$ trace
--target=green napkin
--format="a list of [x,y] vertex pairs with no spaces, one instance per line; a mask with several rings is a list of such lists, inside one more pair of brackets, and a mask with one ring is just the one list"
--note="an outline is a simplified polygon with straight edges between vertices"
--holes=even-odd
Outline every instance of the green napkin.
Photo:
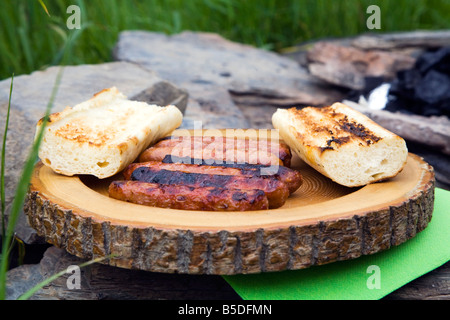
[[379,299],[417,278],[442,265],[450,260],[450,192],[436,187],[435,194],[435,207],[431,221],[425,229],[413,238],[400,245],[376,254],[362,257],[352,260],[342,261],[301,270],[245,275],[224,276],[225,279],[243,299],[252,300],[364,300]]

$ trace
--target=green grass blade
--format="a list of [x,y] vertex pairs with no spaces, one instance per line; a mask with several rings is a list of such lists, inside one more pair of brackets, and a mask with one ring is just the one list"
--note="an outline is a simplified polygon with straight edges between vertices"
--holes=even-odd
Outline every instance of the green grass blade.
[[62,75],[63,68],[61,67],[58,72],[46,110],[42,126],[38,133],[26,162],[16,190],[14,199],[13,200],[9,217],[8,226],[7,225],[5,240],[2,245],[2,259],[0,265],[0,300],[4,300],[6,296],[6,275],[8,268],[8,250],[12,241],[13,236],[16,224],[27,193],[31,177],[38,154],[39,146],[43,137],[44,131],[47,124],[51,109],[58,90]]
[[44,0],[38,0],[40,4],[49,17],[50,17],[49,11],[48,10],[44,2],[42,1]]
[[11,81],[7,111],[4,134],[3,139],[1,157],[0,187],[1,207],[1,213],[2,233],[2,237],[6,236],[6,210],[5,187],[5,170],[6,148],[6,144],[8,128],[10,115],[11,101],[12,94],[13,88],[14,74],[12,74]]
[[33,55],[30,40],[24,28],[20,27],[17,30],[21,45],[21,47],[26,63],[27,67],[30,71],[34,70]]

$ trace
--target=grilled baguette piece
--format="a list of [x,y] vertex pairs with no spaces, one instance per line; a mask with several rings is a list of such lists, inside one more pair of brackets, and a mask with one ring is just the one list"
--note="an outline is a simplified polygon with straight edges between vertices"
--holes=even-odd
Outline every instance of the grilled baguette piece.
[[294,108],[288,109],[279,109],[274,113],[272,118],[273,126],[279,130],[280,136],[300,158],[318,171],[339,184],[350,187],[357,187],[396,176],[403,168],[406,163],[408,152],[405,141],[400,137],[385,129],[374,122],[364,115],[341,103],[336,103],[331,106],[322,108],[309,107],[298,110]]
[[[43,140],[39,152],[39,156],[43,163],[52,168],[55,172],[70,176],[77,174],[86,174],[93,175],[99,178],[105,178],[113,175],[120,171],[137,158],[140,153],[152,143],[169,134],[182,123],[182,113],[174,106],[161,107],[137,101],[130,101],[113,86],[96,94],[90,99],[71,108],[67,108],[62,112],[52,114],[45,129]],[[42,118],[37,125],[37,133],[44,122]]]

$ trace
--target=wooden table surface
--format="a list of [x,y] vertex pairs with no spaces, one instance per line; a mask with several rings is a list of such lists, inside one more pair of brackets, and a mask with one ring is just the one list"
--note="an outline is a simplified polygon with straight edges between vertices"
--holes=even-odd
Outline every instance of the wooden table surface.
[[[76,290],[68,290],[67,283],[69,274],[62,276],[36,293],[31,299],[42,300],[66,299],[71,300],[207,300],[243,300],[221,276],[202,275],[168,274],[125,269],[99,264],[95,264],[81,269],[81,277],[80,288]],[[8,274],[9,299],[16,298],[34,283],[41,281],[47,276],[65,269],[71,265],[78,265],[84,261],[68,254],[63,250],[50,245],[39,265],[26,265],[12,269]],[[383,298],[383,300],[450,300],[450,262],[414,280]]]

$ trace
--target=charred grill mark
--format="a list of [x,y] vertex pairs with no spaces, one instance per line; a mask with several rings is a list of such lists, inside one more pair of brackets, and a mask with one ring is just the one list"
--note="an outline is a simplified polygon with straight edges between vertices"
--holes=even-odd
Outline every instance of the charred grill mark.
[[382,139],[381,138],[377,136],[363,125],[359,123],[353,122],[355,121],[350,122],[347,116],[344,116],[344,118],[338,121],[341,129],[363,140],[369,145],[377,142]]
[[210,195],[214,196],[218,196],[222,194],[223,194],[225,189],[221,188],[213,188],[209,191]]
[[267,178],[271,176],[278,176],[280,171],[293,170],[283,166],[277,166],[277,172],[271,175],[265,175],[261,174],[261,169],[266,168],[271,168],[267,165],[256,164],[242,163],[229,163],[221,161],[217,162],[213,159],[200,159],[188,157],[180,157],[168,155],[162,160],[162,163],[172,164],[176,163],[209,167],[210,166],[214,167],[233,168],[239,170],[241,175],[251,175],[258,176],[262,178]]
[[169,155],[166,155],[162,161],[164,163],[182,163],[187,164],[208,165],[233,168],[234,168],[252,171],[256,169],[268,168],[271,166],[259,164],[241,163],[231,163],[213,159],[202,159],[187,157],[181,157]]
[[[161,161],[164,163],[171,163],[169,164],[177,163],[190,164],[204,166],[213,166],[229,168],[234,168],[239,169],[242,174],[247,175],[260,175],[260,169],[265,168],[269,168],[270,166],[261,164],[237,163],[217,162],[213,159],[199,159],[188,157],[180,157],[168,155]],[[279,168],[282,166],[278,166]]]
[[317,108],[319,112],[323,113],[325,117],[329,117],[330,121],[334,122],[334,125],[332,129],[324,126],[319,126],[316,124],[310,126],[315,127],[314,132],[321,132],[319,131],[327,132],[332,135],[331,139],[327,140],[326,145],[320,148],[322,152],[329,150],[334,150],[332,143],[335,143],[336,146],[340,146],[356,138],[360,140],[360,145],[369,145],[378,142],[381,138],[368,129],[362,124],[349,119],[348,116],[335,110],[328,106],[329,107]]
[[350,140],[350,137],[343,137],[335,138],[333,135],[331,139],[327,141],[327,146],[331,146],[331,143],[334,143],[340,145],[346,143]]
[[232,196],[232,198],[235,202],[236,201],[248,200],[247,193],[245,192],[241,192],[237,191],[239,192],[234,192]]
[[325,146],[327,147],[320,147],[320,149],[322,153],[327,150],[334,150],[334,148],[330,146]]
[[[215,186],[225,187],[227,183],[229,183],[232,178],[232,176],[217,175],[213,175],[211,180],[207,177],[202,176],[198,177],[193,177],[189,179],[192,180],[190,181],[195,180],[195,184],[198,180],[200,188],[201,187],[217,187]],[[190,175],[197,175],[195,174],[187,174]]]
[[270,168],[270,166],[254,164],[220,163],[215,163],[211,164],[211,161],[203,159],[198,159],[187,157],[177,157],[168,155],[161,162],[171,164],[177,163],[209,167],[212,166],[218,167],[233,168],[240,170],[240,174],[246,176],[255,176],[264,179],[268,179],[273,178],[281,181],[287,184],[290,192],[291,193],[295,192],[301,185],[303,181],[302,175],[296,170],[283,166],[277,166],[276,170],[269,172],[272,174],[261,174],[263,168]]
[[269,208],[277,208],[284,204],[290,193],[288,186],[283,182],[277,179],[268,179],[257,176],[242,176],[220,175],[193,173],[189,173],[178,171],[172,171],[161,169],[154,170],[147,167],[139,167],[133,171],[130,177],[131,181],[139,181],[149,183],[154,183],[168,185],[190,186],[198,188],[212,187],[217,188],[247,190],[252,190],[259,189],[264,191],[269,201]]
[[[151,183],[166,184],[176,184],[203,187],[218,187],[222,188],[232,182],[238,182],[242,180],[235,176],[225,175],[214,175],[195,173],[189,173],[177,171],[171,171],[163,169],[159,170],[153,170],[147,167],[140,167],[132,172],[131,179],[133,181],[139,181]],[[252,179],[252,177],[248,177],[247,179]]]
[[264,191],[260,190],[257,190],[257,193],[256,193],[258,197],[263,198],[261,197],[265,197],[265,195]]
[[323,152],[326,150],[334,150],[333,146],[330,144],[334,143],[338,146],[339,146],[348,142],[349,142],[350,138],[349,136],[342,137],[336,138],[333,136],[328,140],[326,144],[326,147],[321,147],[321,151]]

